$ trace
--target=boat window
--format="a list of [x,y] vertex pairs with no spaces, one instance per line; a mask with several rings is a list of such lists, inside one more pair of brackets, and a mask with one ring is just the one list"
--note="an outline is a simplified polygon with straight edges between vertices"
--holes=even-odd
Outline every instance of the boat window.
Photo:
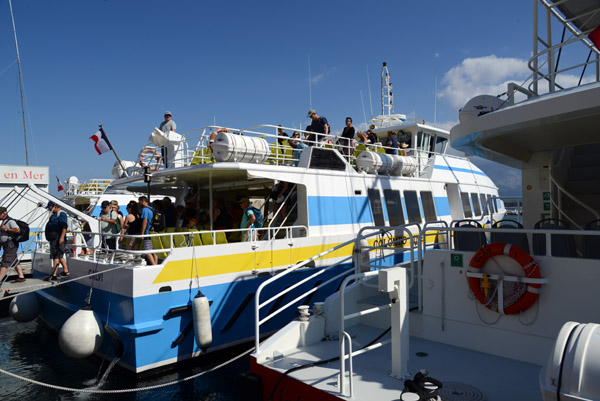
[[422,219],[418,200],[417,191],[404,191],[405,204],[407,211],[407,215],[409,222],[414,223],[421,223]]
[[425,217],[425,221],[433,221],[437,220],[433,196],[432,197],[432,192],[428,191],[421,191],[420,193],[423,210]]
[[448,139],[447,138],[439,137],[439,135],[436,139],[435,150],[435,152],[440,153],[445,153],[447,147],[448,141]]
[[490,203],[492,206],[495,213],[499,212],[498,211],[498,208],[497,199],[498,198],[492,197],[492,201],[491,199]]
[[469,198],[469,194],[467,193],[462,193],[461,191],[461,199],[463,207],[464,215],[465,218],[470,218],[474,215],[472,215],[471,204]]
[[480,216],[481,214],[481,210],[478,197],[476,193],[471,193],[471,196],[474,214],[476,216]]
[[431,134],[422,131],[418,131],[417,136],[417,148],[421,150],[429,151],[430,149]]
[[486,198],[486,194],[480,194],[481,203],[483,215],[487,215],[488,213],[488,204]]
[[368,189],[368,196],[374,220],[374,224],[377,226],[385,226],[385,218],[384,218],[382,205],[380,193],[378,189],[370,188],[372,189]]
[[396,190],[384,189],[384,195],[388,217],[389,222],[390,226],[397,226],[405,224],[405,221],[400,193],[400,192]]

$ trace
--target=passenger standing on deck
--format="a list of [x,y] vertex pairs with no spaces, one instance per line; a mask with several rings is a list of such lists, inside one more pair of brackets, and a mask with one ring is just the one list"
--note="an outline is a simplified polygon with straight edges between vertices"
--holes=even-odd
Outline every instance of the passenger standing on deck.
[[398,140],[394,132],[392,131],[388,131],[388,138],[386,143],[386,147],[388,147],[386,150],[386,154],[397,155],[398,155],[398,144],[399,146]]
[[171,199],[168,197],[163,197],[161,204],[163,213],[165,217],[165,227],[176,227],[176,215],[177,213],[175,207],[172,203]]
[[[159,128],[168,138],[169,132],[176,132],[176,123],[172,120],[172,116],[170,111],[165,111],[164,116],[164,121],[160,124]],[[161,147],[162,158],[164,161],[165,168],[168,166],[168,162],[166,155],[165,147]],[[168,156],[171,157],[173,156]]]
[[[326,118],[318,115],[316,111],[311,109],[308,113],[308,118],[312,119],[311,127],[310,131],[315,133],[310,135],[309,141],[320,142],[326,139],[330,132],[330,127]],[[313,146],[315,143],[309,143],[308,146]]]
[[[138,203],[134,201],[130,201],[126,207],[128,214],[125,218],[123,228],[125,230],[124,233],[128,235],[141,235],[141,219],[139,215]],[[126,250],[139,250],[139,246],[141,242],[141,238],[129,238],[126,244]]]
[[282,146],[283,146],[283,142],[289,138],[289,135],[286,133],[281,125],[279,125],[277,130],[278,132],[278,136],[277,140],[279,145]]
[[342,154],[348,156],[353,153],[352,145],[352,141],[355,135],[355,130],[352,126],[352,117],[347,117],[345,121],[346,126],[345,126],[341,136],[338,143],[342,146]]
[[119,206],[118,201],[114,200],[111,201],[111,206],[112,210],[116,212],[120,223],[121,231],[118,233],[121,234],[123,233],[122,228],[124,224],[124,218],[123,213],[119,210]]
[[65,257],[66,249],[66,242],[65,244],[68,222],[68,218],[66,212],[62,211],[60,206],[49,201],[47,208],[53,212],[45,228],[45,234],[46,238],[50,243],[50,257],[53,262],[53,272],[44,280],[51,281],[57,280],[57,272],[59,265],[62,265],[63,270],[60,275],[63,276],[69,276],[68,270]]
[[[141,215],[140,217],[142,221],[141,227],[141,231],[142,235],[149,235],[151,223],[153,218],[153,214],[152,210],[149,206],[148,199],[145,195],[138,198],[139,202],[139,205],[141,209]],[[158,262],[158,256],[153,253],[149,253],[145,255],[149,265],[156,265]],[[150,237],[143,237],[143,250],[153,250],[152,242]]]
[[0,207],[0,244],[3,250],[2,260],[0,262],[0,281],[4,276],[10,267],[14,266],[19,277],[14,282],[22,282],[26,281],[20,264],[17,256],[18,244],[15,240],[15,236],[20,233],[20,229],[15,220],[9,217],[7,211],[7,207]]
[[164,116],[164,121],[160,124],[159,128],[164,134],[168,135],[171,131],[175,132],[176,130],[176,123],[172,120],[172,116],[170,111],[165,111]]
[[103,242],[103,245],[110,249],[116,249],[116,237],[112,236],[112,234],[118,234],[117,224],[118,214],[114,211],[110,202],[105,200],[101,205],[101,213],[100,218],[101,224],[100,224]]
[[250,203],[248,198],[244,198],[239,201],[240,206],[243,211],[242,219],[240,224],[240,228],[248,230],[242,232],[242,239],[241,237],[242,242],[254,240],[256,238],[251,236],[250,232],[252,231],[251,228],[254,228],[254,221],[257,219],[254,213],[250,207]]

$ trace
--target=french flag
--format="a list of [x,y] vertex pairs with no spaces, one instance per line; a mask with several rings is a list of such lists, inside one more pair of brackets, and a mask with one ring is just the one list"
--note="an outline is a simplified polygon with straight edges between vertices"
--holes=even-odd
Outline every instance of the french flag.
[[61,182],[58,177],[57,175],[56,177],[58,185],[58,189],[56,190],[60,191],[64,191],[64,188]]
[[99,131],[94,134],[94,135],[89,138],[94,141],[95,145],[95,148],[99,155],[100,155],[108,151],[112,150],[112,147],[102,127],[100,127]]

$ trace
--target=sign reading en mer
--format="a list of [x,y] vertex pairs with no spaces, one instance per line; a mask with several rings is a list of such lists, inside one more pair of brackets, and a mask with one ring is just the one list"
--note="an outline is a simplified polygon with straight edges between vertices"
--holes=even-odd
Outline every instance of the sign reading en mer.
[[48,185],[49,179],[48,180],[49,171],[48,167],[28,166],[0,165],[0,184],[27,184],[31,183],[41,185]]

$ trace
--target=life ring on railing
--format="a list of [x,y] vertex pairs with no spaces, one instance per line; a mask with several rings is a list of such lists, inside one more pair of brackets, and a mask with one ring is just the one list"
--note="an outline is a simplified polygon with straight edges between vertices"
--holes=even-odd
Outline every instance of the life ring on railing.
[[[501,242],[486,245],[479,249],[475,255],[471,259],[468,270],[472,272],[479,272],[491,256],[504,255],[509,256],[520,264],[524,273],[526,278],[537,279],[541,279],[540,269],[537,263],[528,253],[516,245]],[[524,294],[513,304],[502,309],[504,314],[518,314],[530,308],[538,300],[540,291],[542,284],[534,283],[527,283],[527,288]],[[487,300],[481,286],[481,279],[477,277],[468,277],[469,286],[473,294],[479,302],[489,309],[499,312],[497,307],[494,310]]]

